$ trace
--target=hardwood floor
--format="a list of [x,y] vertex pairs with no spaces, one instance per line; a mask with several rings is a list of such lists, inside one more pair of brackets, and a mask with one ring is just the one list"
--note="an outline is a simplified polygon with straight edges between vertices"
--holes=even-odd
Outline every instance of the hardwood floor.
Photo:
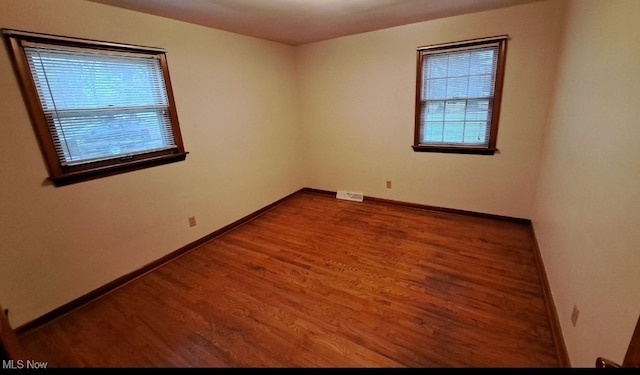
[[18,336],[22,344],[34,360],[48,361],[50,367],[500,367],[559,367],[533,251],[533,239],[528,225],[418,209],[376,202],[350,202],[314,192],[302,191],[266,213],[147,274],[43,326]]

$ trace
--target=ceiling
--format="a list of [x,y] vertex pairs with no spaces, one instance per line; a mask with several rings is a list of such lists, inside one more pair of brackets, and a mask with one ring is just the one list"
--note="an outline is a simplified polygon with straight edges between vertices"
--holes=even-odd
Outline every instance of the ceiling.
[[88,0],[95,2],[147,13],[232,32],[291,45],[297,45],[412,23],[533,2],[538,0]]

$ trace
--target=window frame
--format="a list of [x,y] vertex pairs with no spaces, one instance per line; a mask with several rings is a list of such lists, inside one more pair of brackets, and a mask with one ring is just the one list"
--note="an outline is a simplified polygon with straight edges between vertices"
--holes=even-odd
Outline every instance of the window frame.
[[[48,179],[53,182],[56,187],[151,167],[185,160],[188,153],[185,151],[178,120],[175,102],[171,85],[165,49],[149,47],[37,33],[8,29],[2,29],[13,63],[26,106],[49,174]],[[150,55],[158,59],[164,82],[173,138],[176,147],[166,150],[154,151],[73,165],[62,165],[58,157],[53,137],[30,70],[28,61],[24,51],[24,43],[40,43],[65,47],[125,53]]]
[[[415,103],[414,142],[412,147],[415,152],[432,152],[449,153],[494,155],[497,151],[497,138],[503,88],[504,74],[506,62],[507,35],[501,35],[492,37],[476,39],[418,47],[417,52],[417,65]],[[491,113],[489,137],[487,146],[467,145],[462,143],[442,144],[429,144],[421,142],[421,131],[422,103],[427,100],[422,97],[424,62],[425,56],[437,53],[455,52],[457,50],[482,48],[496,43],[498,53],[495,73],[494,92],[490,106]]]

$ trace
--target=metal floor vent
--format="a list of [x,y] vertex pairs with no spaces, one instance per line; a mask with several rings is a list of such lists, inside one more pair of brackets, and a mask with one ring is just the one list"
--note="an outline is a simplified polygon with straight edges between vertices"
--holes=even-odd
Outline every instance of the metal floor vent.
[[337,190],[336,197],[337,199],[341,199],[346,200],[361,202],[363,201],[363,193],[358,192],[338,191]]

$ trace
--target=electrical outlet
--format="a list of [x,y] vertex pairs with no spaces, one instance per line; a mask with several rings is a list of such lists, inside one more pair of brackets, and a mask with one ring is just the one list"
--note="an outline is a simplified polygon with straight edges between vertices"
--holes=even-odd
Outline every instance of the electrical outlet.
[[191,216],[193,217],[189,217],[188,222],[189,220],[189,226],[191,227],[196,226],[196,221],[195,216]]
[[390,189],[392,186],[392,181],[388,180],[386,182],[386,188]]
[[574,305],[573,310],[571,316],[571,320],[574,327],[576,326],[579,314],[579,311],[576,305]]

